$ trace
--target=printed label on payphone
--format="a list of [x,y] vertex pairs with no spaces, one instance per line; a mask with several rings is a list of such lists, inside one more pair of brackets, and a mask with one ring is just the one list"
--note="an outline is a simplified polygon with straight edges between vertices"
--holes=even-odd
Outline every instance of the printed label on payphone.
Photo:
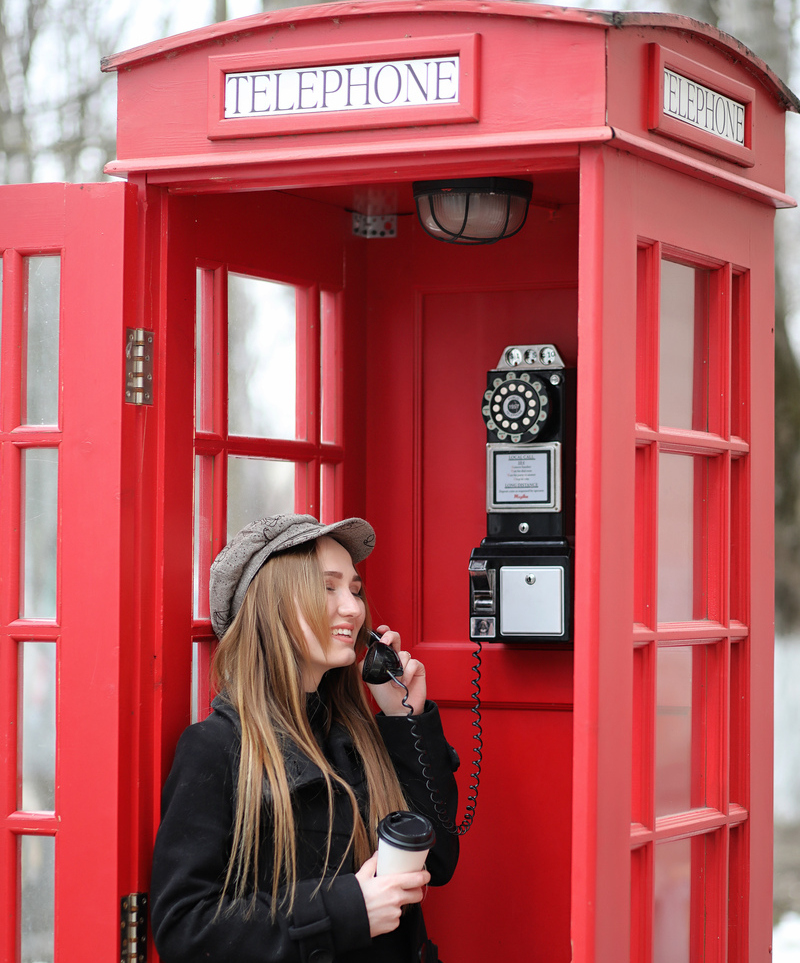
[[[486,428],[486,489],[487,535],[470,557],[470,639],[500,642],[550,643],[569,642],[571,635],[572,591],[572,531],[574,452],[574,407],[571,375],[554,345],[513,345],[505,348],[495,369],[488,371],[481,409]],[[565,488],[566,466],[571,470]]]

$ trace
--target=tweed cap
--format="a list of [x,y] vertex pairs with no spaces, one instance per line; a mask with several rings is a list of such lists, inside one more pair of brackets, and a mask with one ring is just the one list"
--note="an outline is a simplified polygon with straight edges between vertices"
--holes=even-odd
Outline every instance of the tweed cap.
[[211,566],[209,596],[212,626],[217,637],[221,639],[241,607],[248,587],[261,566],[273,555],[328,534],[345,547],[356,564],[368,556],[374,547],[375,534],[371,525],[361,518],[350,518],[324,526],[311,515],[281,514],[262,518],[251,523],[237,533],[218,555]]

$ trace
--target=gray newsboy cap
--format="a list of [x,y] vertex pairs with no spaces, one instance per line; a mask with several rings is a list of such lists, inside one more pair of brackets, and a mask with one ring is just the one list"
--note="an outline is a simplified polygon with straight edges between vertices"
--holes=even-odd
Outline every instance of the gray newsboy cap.
[[218,555],[211,566],[209,596],[212,627],[217,637],[221,639],[241,607],[247,590],[253,578],[268,558],[275,554],[329,534],[347,549],[355,565],[368,556],[374,547],[375,534],[371,525],[361,518],[350,518],[324,526],[311,515],[281,514],[262,518],[251,523],[237,533]]

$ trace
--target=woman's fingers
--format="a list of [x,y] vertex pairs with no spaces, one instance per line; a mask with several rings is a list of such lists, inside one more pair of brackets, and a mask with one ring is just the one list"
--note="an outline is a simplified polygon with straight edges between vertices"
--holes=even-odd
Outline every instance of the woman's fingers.
[[356,874],[355,873],[357,879],[368,879],[374,877],[377,869],[377,861],[378,855],[376,851],[369,859],[364,862]]
[[381,637],[381,640],[384,644],[389,645],[399,653],[401,650],[401,638],[399,633],[389,628],[389,626],[384,624],[385,625],[379,625],[376,630]]
[[377,864],[377,854],[365,862],[355,875],[361,888],[370,924],[370,933],[372,937],[395,930],[399,923],[403,905],[420,902],[424,898],[425,888],[430,880],[430,874],[425,870],[408,873],[392,874],[381,876],[374,875]]

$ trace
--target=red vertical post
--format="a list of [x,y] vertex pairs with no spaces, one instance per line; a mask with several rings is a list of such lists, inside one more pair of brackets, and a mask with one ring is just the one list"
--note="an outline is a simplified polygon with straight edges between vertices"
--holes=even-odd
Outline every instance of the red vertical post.
[[635,380],[619,374],[635,371],[635,306],[636,252],[623,184],[630,175],[630,161],[623,155],[597,148],[582,148],[579,268],[576,526],[573,802],[572,928],[574,959],[583,963],[613,963],[625,957],[630,946],[630,813],[619,801],[630,799],[632,664],[630,629],[633,606],[633,546]]

